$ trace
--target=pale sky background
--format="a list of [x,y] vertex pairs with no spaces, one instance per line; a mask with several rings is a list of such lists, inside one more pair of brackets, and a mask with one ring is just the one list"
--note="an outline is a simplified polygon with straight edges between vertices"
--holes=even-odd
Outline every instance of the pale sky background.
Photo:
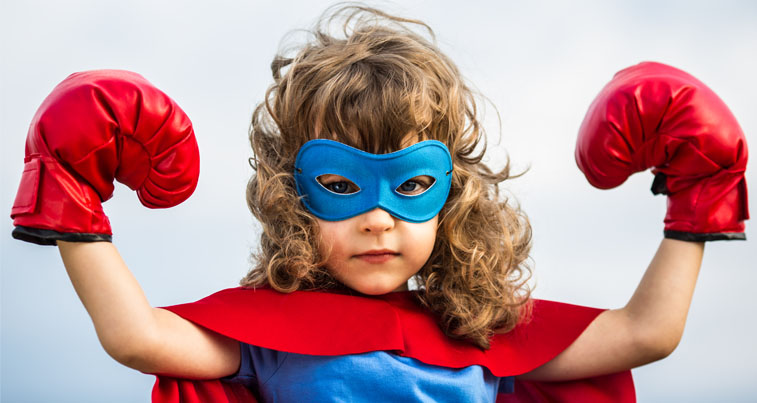
[[[102,350],[88,316],[71,287],[55,248],[24,243],[11,239],[12,222],[8,217],[23,166],[24,142],[29,121],[46,94],[71,72],[103,68],[136,70],[176,100],[193,120],[201,152],[202,170],[198,189],[189,201],[173,209],[156,211],[143,208],[133,193],[120,184],[105,208],[113,224],[115,242],[154,306],[193,301],[220,289],[235,286],[248,268],[248,252],[256,246],[258,229],[244,202],[244,188],[251,171],[246,133],[251,112],[271,81],[269,65],[281,37],[289,30],[309,26],[332,1],[80,1],[2,0],[0,7],[0,197],[0,248],[2,271],[1,402],[147,402],[154,378],[119,365]],[[757,3],[749,1],[667,1],[475,2],[418,0],[385,5],[387,10],[427,21],[436,31],[441,47],[457,62],[464,75],[496,105],[502,116],[502,141],[497,145],[496,114],[488,107],[491,144],[488,162],[499,168],[508,153],[516,170],[531,166],[528,174],[505,185],[529,215],[534,228],[533,262],[537,297],[606,308],[625,305],[661,240],[666,199],[650,194],[651,173],[636,174],[617,190],[601,191],[590,187],[574,164],[573,151],[577,129],[591,100],[617,70],[644,60],[661,61],[689,71],[714,89],[732,109],[753,147],[757,147]],[[683,340],[676,351],[666,359],[633,371],[640,402],[699,401],[757,401],[757,327],[755,221],[746,222],[748,242],[709,243]],[[754,163],[747,170],[748,183],[757,190]]]

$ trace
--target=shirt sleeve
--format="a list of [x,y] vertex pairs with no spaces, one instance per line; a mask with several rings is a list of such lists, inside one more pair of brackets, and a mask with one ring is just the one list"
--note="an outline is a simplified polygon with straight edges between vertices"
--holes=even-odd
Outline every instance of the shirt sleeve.
[[222,381],[241,384],[248,388],[249,390],[256,391],[258,387],[257,376],[253,363],[251,347],[249,344],[244,343],[240,343],[240,354],[241,352],[240,367],[236,373],[222,378]]
[[514,376],[509,376],[507,377],[503,377],[499,379],[499,383],[498,394],[509,394],[514,393]]

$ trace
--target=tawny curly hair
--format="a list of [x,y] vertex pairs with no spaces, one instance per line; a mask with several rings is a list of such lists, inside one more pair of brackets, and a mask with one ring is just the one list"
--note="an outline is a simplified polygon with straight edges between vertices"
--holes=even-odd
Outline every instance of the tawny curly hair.
[[[319,228],[315,217],[303,207],[296,192],[293,175],[295,157],[300,147],[320,133],[331,134],[335,140],[372,153],[385,153],[398,150],[411,132],[418,140],[435,139],[448,145],[454,165],[450,195],[440,214],[436,243],[429,259],[415,277],[420,302],[436,314],[441,328],[450,337],[467,339],[487,349],[491,333],[508,331],[516,325],[529,297],[530,268],[525,264],[531,245],[531,228],[525,215],[502,198],[497,185],[510,177],[508,164],[501,172],[494,172],[481,162],[487,143],[478,116],[474,93],[464,82],[455,64],[436,47],[433,31],[423,22],[392,16],[377,10],[353,4],[328,10],[311,32],[310,42],[289,52],[281,51],[271,63],[274,82],[267,91],[265,101],[256,107],[252,118],[250,134],[255,172],[248,184],[247,199],[251,211],[262,224],[261,247],[253,256],[254,267],[240,282],[242,286],[268,285],[282,292],[340,287],[324,267],[325,257],[319,254]],[[338,34],[331,33],[335,24],[341,28]]]

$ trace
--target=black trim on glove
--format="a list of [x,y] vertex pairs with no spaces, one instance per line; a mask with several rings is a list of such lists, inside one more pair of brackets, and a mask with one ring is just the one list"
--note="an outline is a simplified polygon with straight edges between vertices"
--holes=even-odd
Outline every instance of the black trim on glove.
[[112,242],[112,236],[107,234],[83,233],[62,233],[57,231],[45,229],[41,229],[23,226],[16,226],[12,232],[12,237],[19,240],[41,245],[56,245],[58,240],[70,242]]
[[664,230],[664,237],[666,238],[675,239],[683,241],[694,242],[702,242],[724,240],[746,240],[745,233],[693,233],[669,230]]

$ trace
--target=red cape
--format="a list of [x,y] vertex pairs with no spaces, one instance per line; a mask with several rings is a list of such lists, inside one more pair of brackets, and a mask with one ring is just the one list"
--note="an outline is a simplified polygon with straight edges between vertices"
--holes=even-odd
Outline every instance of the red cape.
[[[235,288],[221,291],[199,301],[165,308],[195,323],[244,343],[281,351],[314,355],[339,355],[378,351],[388,351],[433,365],[457,368],[475,365],[486,367],[496,376],[511,376],[523,374],[548,362],[571,344],[602,310],[542,300],[533,300],[532,317],[508,333],[494,335],[489,350],[483,350],[465,341],[450,339],[439,329],[433,315],[416,302],[412,292],[402,292],[373,297],[304,291],[284,294],[268,289],[252,289]],[[516,380],[514,394],[500,394],[496,402],[636,402],[630,370],[615,374],[566,382],[533,382]],[[214,380],[189,380],[172,378],[160,375],[153,389],[153,402],[256,402],[253,394],[240,385]]]

